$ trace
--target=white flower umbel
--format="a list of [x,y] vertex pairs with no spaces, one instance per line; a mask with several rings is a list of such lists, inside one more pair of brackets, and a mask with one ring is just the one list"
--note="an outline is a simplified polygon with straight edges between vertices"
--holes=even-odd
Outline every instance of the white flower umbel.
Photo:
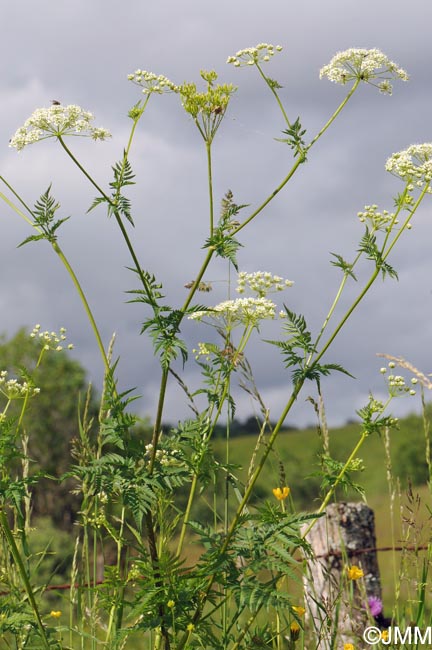
[[66,106],[58,105],[54,105],[48,108],[42,108],[36,109],[33,113],[26,121],[22,127],[18,128],[16,132],[10,141],[9,146],[20,151],[26,146],[47,138],[69,136],[75,136],[90,137],[95,140],[104,140],[112,136],[109,131],[101,127],[97,128],[91,125],[94,118],[91,112],[85,111],[80,107],[76,105],[70,105]]
[[232,64],[236,67],[239,67],[249,65],[255,65],[263,62],[267,62],[274,56],[275,52],[283,51],[280,45],[275,46],[265,43],[259,43],[257,46],[243,49],[239,51],[234,55],[228,57],[227,62],[228,64]]
[[379,88],[380,92],[387,94],[392,94],[392,89],[391,80],[398,78],[406,82],[409,77],[406,71],[401,68],[378,49],[370,49],[353,48],[337,53],[331,60],[329,64],[320,69],[320,78],[326,77],[334,83],[345,84],[351,81],[360,80],[375,86]]
[[370,228],[374,231],[382,230],[383,231],[387,231],[393,221],[397,225],[397,220],[394,221],[395,213],[389,213],[386,209],[379,213],[377,204],[366,205],[363,211],[356,213],[362,223],[367,223]]
[[[432,143],[425,143],[412,145],[405,150],[393,154],[387,161],[385,167],[387,171],[407,182],[412,184],[412,190],[415,186],[420,188],[431,182],[432,176]],[[427,190],[431,194],[431,187]]]
[[238,323],[247,326],[256,327],[261,320],[270,319],[274,319],[276,314],[276,305],[270,300],[263,297],[257,298],[241,298],[234,300],[225,301],[206,311],[198,311],[188,317],[191,319],[200,320],[207,316],[218,319],[220,318],[229,321],[231,325]]
[[142,92],[148,95],[155,93],[161,94],[169,92],[178,92],[178,87],[166,77],[162,75],[155,75],[157,74],[144,70],[138,69],[133,73],[129,74],[127,78],[134,83],[142,87]]
[[32,385],[26,381],[20,382],[16,379],[7,379],[8,372],[4,370],[0,372],[0,392],[9,400],[23,398],[27,396],[31,397],[38,394],[40,392],[40,388]]
[[[66,329],[62,327],[57,334],[55,331],[41,331],[41,326],[37,323],[30,334],[31,338],[39,340],[42,344],[45,351],[51,350],[59,352],[64,349],[66,338]],[[70,350],[73,349],[73,344],[68,344],[66,349]]]
[[248,288],[262,298],[269,293],[283,291],[285,288],[293,286],[293,282],[289,280],[286,280],[279,276],[273,275],[269,272],[263,272],[260,271],[251,273],[240,272],[238,276],[238,285],[236,289],[237,293],[244,293],[247,287]]

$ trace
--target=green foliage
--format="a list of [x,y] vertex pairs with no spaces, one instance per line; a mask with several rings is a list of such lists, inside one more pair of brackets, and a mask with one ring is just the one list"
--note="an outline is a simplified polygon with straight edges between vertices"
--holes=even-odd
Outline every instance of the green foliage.
[[56,221],[55,216],[56,211],[61,207],[50,194],[51,184],[46,191],[36,203],[32,213],[34,220],[34,226],[43,232],[38,235],[33,235],[25,239],[19,246],[20,247],[32,241],[37,241],[45,239],[52,244],[57,241],[57,237],[56,232],[61,225],[71,217],[62,218]]
[[303,129],[300,121],[300,117],[296,117],[298,118],[286,129],[282,132],[288,137],[284,138],[276,138],[277,141],[287,144],[294,151],[294,157],[300,156],[301,162],[306,162],[307,160],[306,154],[307,150],[307,146],[303,138],[306,133],[306,129]]
[[122,216],[126,218],[133,227],[134,225],[131,210],[131,201],[121,193],[123,187],[135,184],[134,179],[135,176],[130,163],[127,157],[127,153],[125,150],[123,159],[111,167],[114,174],[114,180],[109,183],[113,191],[112,198],[108,198],[106,195],[95,198],[87,212],[89,212],[101,204],[106,204],[109,217],[116,215]]
[[[34,514],[40,516],[50,515],[59,526],[71,526],[79,506],[77,500],[70,492],[72,485],[70,481],[60,484],[50,478],[59,479],[67,470],[71,462],[70,444],[77,434],[77,426],[80,398],[86,391],[86,371],[78,362],[70,359],[66,352],[58,352],[45,355],[42,365],[36,368],[41,346],[23,329],[8,340],[4,334],[0,339],[0,368],[8,370],[12,376],[21,376],[21,368],[32,369],[31,375],[34,382],[40,389],[39,395],[32,399],[24,416],[22,426],[29,436],[28,451],[31,477],[39,481],[32,486],[32,506]],[[6,456],[1,456],[10,469],[17,468],[17,463],[23,452],[14,437],[14,433],[20,406],[13,402],[9,409],[10,417],[1,424],[2,434],[0,443]],[[94,416],[98,410],[93,398],[89,406],[90,415]],[[5,398],[0,395],[0,409],[5,403]]]
[[210,248],[214,250],[217,256],[226,259],[238,270],[237,255],[238,250],[242,245],[235,237],[230,234],[231,231],[236,229],[239,224],[237,220],[232,218],[237,216],[241,210],[248,206],[246,205],[238,205],[233,202],[233,193],[229,190],[222,201],[221,214],[219,221],[211,236],[207,239],[203,248]]
[[383,251],[380,250],[376,242],[377,238],[371,233],[367,227],[366,227],[364,236],[362,237],[358,251],[364,253],[368,259],[375,262],[376,269],[381,272],[383,280],[387,275],[394,279],[398,279],[398,275],[395,269],[390,266],[383,258]]
[[352,264],[345,261],[341,255],[334,253],[330,254],[337,259],[330,262],[334,266],[342,269],[343,273],[351,277],[357,282],[357,279],[352,269]]

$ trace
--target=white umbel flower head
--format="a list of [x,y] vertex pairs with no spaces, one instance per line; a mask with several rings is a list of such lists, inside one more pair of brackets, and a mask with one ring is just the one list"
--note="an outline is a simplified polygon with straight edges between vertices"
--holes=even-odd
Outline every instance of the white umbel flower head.
[[[432,177],[432,143],[425,143],[412,145],[405,150],[393,154],[387,161],[385,167],[387,171],[407,182],[418,187],[422,187],[426,184],[430,184]],[[431,193],[430,187],[428,192]]]
[[329,64],[320,69],[320,78],[326,77],[334,83],[345,84],[351,81],[360,80],[375,86],[379,88],[380,92],[387,94],[392,94],[392,86],[390,80],[398,78],[406,82],[409,77],[406,71],[401,68],[378,49],[370,49],[353,48],[337,53],[331,60]]
[[229,321],[231,325],[236,323],[243,324],[247,326],[257,326],[261,320],[270,319],[274,319],[276,315],[276,306],[274,302],[265,298],[262,297],[258,298],[241,298],[234,300],[227,300],[206,311],[197,311],[189,316],[190,319],[199,320],[205,317],[211,317],[215,319],[223,318]]
[[109,131],[101,127],[97,128],[91,124],[94,118],[91,112],[85,111],[80,107],[76,105],[72,105],[64,106],[55,104],[48,108],[42,108],[36,109],[26,121],[23,126],[19,127],[11,139],[9,145],[10,147],[15,148],[19,151],[28,145],[52,137],[60,137],[68,135],[90,137],[95,140],[104,140],[112,136]]
[[153,93],[161,94],[169,92],[178,92],[178,87],[166,77],[163,75],[156,75],[155,73],[144,70],[138,69],[133,73],[129,74],[127,78],[134,83],[142,87],[142,93],[149,95]]
[[252,273],[240,272],[238,276],[238,282],[236,290],[239,293],[244,293],[247,287],[248,288],[259,296],[264,297],[269,293],[283,291],[286,287],[291,287],[294,283],[281,277],[268,272],[257,271]]
[[229,56],[226,62],[229,64],[233,64],[235,67],[239,67],[249,65],[255,65],[264,62],[268,62],[274,56],[275,52],[283,51],[281,45],[274,46],[267,43],[261,43],[253,47],[246,48],[238,51],[235,55]]

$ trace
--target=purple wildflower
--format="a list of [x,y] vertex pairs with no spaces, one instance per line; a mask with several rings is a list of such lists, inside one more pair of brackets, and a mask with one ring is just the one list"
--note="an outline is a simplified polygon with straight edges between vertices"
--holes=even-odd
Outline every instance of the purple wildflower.
[[381,599],[375,596],[373,596],[368,598],[368,603],[371,614],[374,617],[376,617],[383,612],[383,605]]

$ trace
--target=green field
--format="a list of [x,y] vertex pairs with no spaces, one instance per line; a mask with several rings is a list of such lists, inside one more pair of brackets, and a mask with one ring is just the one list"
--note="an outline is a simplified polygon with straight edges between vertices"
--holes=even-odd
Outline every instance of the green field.
[[[425,437],[422,416],[411,415],[400,421],[399,428],[389,432],[389,445],[391,462],[392,489],[389,485],[387,456],[383,437],[373,435],[367,439],[359,454],[364,463],[364,470],[353,475],[353,480],[364,488],[364,496],[351,492],[338,492],[337,500],[358,501],[362,499],[374,510],[378,548],[407,545],[416,546],[427,544],[430,538],[429,526],[431,497],[427,484],[427,466],[425,460]],[[255,496],[256,503],[265,498],[273,498],[270,490],[280,484],[280,462],[286,474],[286,484],[290,486],[293,506],[298,511],[312,511],[320,506],[318,477],[307,478],[319,469],[319,455],[322,450],[322,439],[315,428],[282,432],[257,485]],[[384,599],[387,606],[392,608],[400,582],[400,575],[405,573],[406,569],[401,568],[401,563],[408,565],[415,574],[420,564],[414,551],[405,555],[398,551],[387,550],[378,553]],[[346,459],[359,439],[360,425],[349,424],[330,431],[330,452],[333,457],[342,461]],[[244,467],[245,459],[249,459],[256,442],[256,436],[243,436],[230,441],[230,462],[243,466],[240,475],[246,480],[248,468]],[[215,444],[215,453],[221,457],[225,454],[225,442],[219,439]],[[412,595],[406,583],[403,588],[408,600]],[[412,491],[408,490],[411,479],[413,484]],[[391,513],[391,500],[393,507],[393,517]],[[391,489],[394,499],[390,498]]]

